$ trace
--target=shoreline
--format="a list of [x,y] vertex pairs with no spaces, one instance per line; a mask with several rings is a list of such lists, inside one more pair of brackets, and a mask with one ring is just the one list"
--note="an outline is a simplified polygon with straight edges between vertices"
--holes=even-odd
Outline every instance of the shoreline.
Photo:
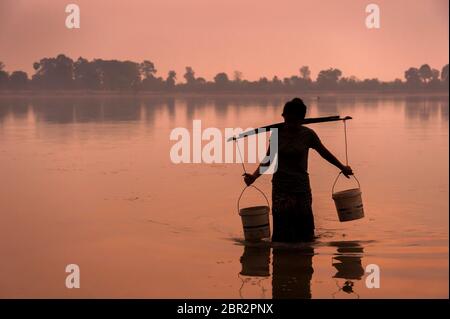
[[437,96],[435,97],[449,96],[449,91],[418,92],[406,91],[333,91],[301,92],[276,92],[274,93],[264,92],[207,92],[203,93],[199,92],[128,92],[106,91],[74,91],[70,90],[60,91],[33,91],[6,91],[0,92],[0,98],[31,97],[74,97],[78,98],[99,97],[173,97],[177,98],[206,97],[218,98],[225,97],[239,97],[243,98],[260,97],[281,97],[292,96],[313,97],[317,98],[335,96],[413,96]]

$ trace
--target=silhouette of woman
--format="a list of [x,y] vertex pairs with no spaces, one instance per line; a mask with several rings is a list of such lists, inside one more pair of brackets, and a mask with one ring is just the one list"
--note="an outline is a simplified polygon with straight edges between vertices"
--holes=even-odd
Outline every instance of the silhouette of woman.
[[[309,176],[307,171],[308,157],[308,152],[310,148],[314,149],[326,160],[340,169],[347,178],[353,174],[351,167],[343,165],[321,142],[318,136],[313,130],[302,125],[300,121],[305,118],[307,107],[300,98],[295,98],[285,104],[282,115],[284,119],[284,126],[278,130],[278,166],[272,180],[272,199],[273,231],[272,242],[308,242],[314,240],[314,221],[312,209],[312,200]],[[244,182],[249,186],[261,175],[258,167],[253,174],[244,174]],[[271,164],[267,163],[259,166],[266,166]]]

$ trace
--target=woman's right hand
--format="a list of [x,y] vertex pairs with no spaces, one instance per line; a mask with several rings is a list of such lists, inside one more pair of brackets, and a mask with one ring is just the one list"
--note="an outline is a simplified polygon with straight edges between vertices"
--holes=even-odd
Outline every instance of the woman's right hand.
[[242,176],[244,176],[244,181],[247,186],[251,186],[249,185],[253,184],[257,177],[255,175],[246,173]]

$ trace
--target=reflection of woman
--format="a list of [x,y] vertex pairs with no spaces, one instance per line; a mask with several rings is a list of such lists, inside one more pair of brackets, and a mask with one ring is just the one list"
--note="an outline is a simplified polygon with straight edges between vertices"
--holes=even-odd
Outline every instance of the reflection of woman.
[[[326,160],[340,169],[346,177],[353,174],[352,170],[349,166],[345,166],[323,145],[315,132],[311,129],[301,125],[300,121],[305,118],[306,106],[301,99],[296,98],[285,104],[282,115],[286,124],[278,132],[278,166],[272,180],[273,188],[272,192],[273,232],[272,241],[279,242],[299,242],[312,241],[314,237],[314,220],[311,206],[312,202],[311,191],[307,166],[309,148],[313,148]],[[244,180],[247,185],[251,185],[260,175],[259,168],[252,174],[244,174]]]
[[311,281],[313,273],[312,260],[315,251],[310,247],[300,250],[299,250],[278,247],[273,249],[273,265],[272,288],[272,299],[290,299],[294,298],[309,299],[311,298]]
[[[314,255],[314,249],[310,246],[299,249],[291,249],[287,247],[280,247],[274,246],[272,249],[273,253],[272,294],[272,299],[288,299],[292,298],[301,299],[307,299],[311,298],[311,281],[314,271],[312,263],[312,259]],[[261,297],[265,297],[264,280],[270,276],[270,246],[263,246],[257,247],[245,246],[243,254],[240,259],[242,268],[239,274],[242,282],[239,292],[242,298],[246,283],[248,289],[253,287],[253,293],[259,289],[263,292]]]

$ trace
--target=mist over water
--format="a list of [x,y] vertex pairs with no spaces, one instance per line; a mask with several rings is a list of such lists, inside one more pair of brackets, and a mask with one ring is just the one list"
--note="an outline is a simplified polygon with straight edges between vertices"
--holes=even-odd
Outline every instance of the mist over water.
[[[318,238],[317,243],[295,247],[260,245],[244,245],[241,222],[237,212],[236,201],[244,186],[241,164],[173,164],[170,159],[170,131],[177,127],[192,128],[192,121],[200,119],[204,128],[255,127],[281,121],[282,104],[292,96],[98,97],[60,97],[0,98],[0,254],[0,297],[66,297],[277,298],[409,298],[448,297],[448,108],[448,96],[366,95],[304,97],[309,107],[307,117],[339,115],[354,117],[348,124],[349,162],[361,184],[366,218],[340,224],[331,197],[331,187],[338,171],[310,150],[309,170],[313,192],[313,206]],[[323,142],[342,162],[345,158],[343,126],[341,122],[311,124]],[[66,264],[77,263],[81,270],[81,289],[67,290],[64,285]],[[367,289],[365,283],[365,266],[376,263],[381,269],[381,288]],[[243,199],[243,205],[262,204],[264,200],[258,193],[249,191]],[[272,176],[262,176],[255,184],[270,197]],[[354,181],[339,180],[338,188],[353,187]],[[248,171],[256,169],[256,164],[245,164]]]

